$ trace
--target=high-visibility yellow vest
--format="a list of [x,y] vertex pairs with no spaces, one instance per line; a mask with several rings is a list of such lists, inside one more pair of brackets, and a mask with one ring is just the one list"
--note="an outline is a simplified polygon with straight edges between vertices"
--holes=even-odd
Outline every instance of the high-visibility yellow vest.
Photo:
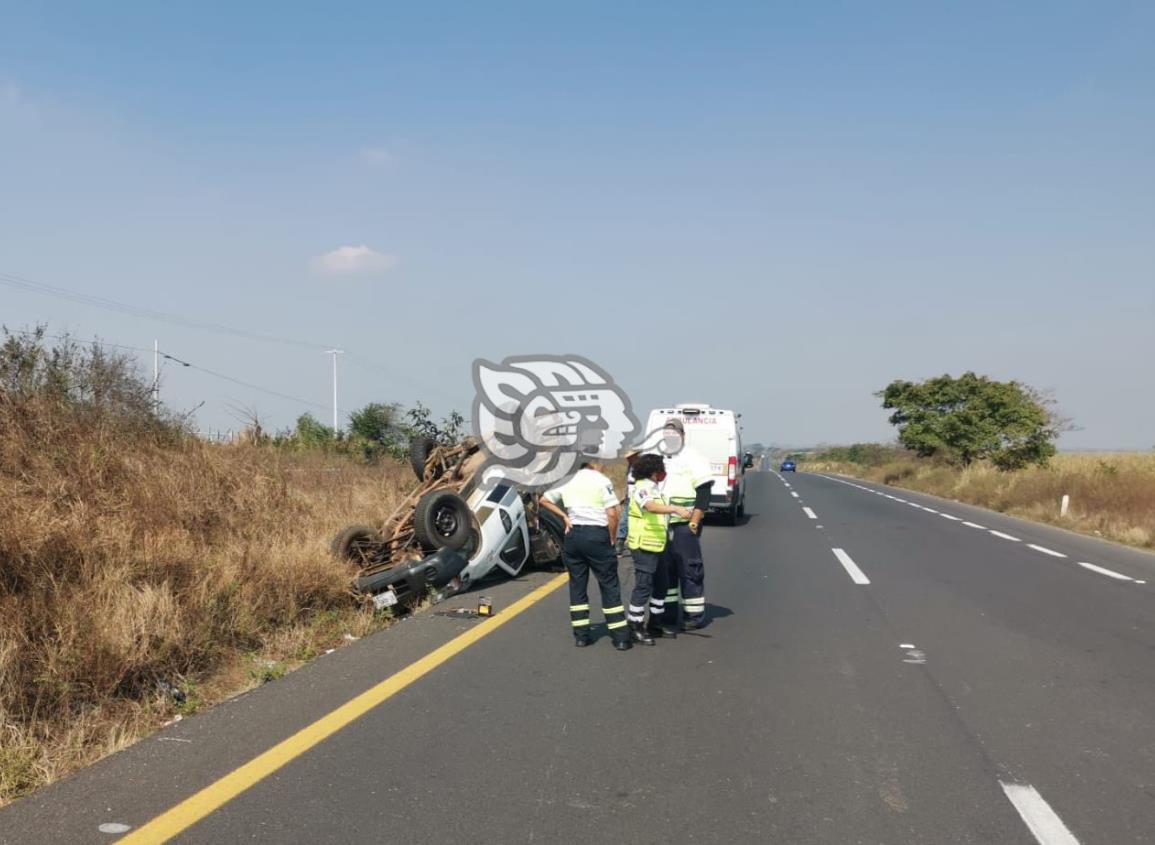
[[[666,548],[668,515],[656,513],[640,508],[634,496],[630,496],[629,505],[629,519],[627,541],[628,548],[632,550],[641,550],[651,552],[661,552]],[[653,500],[665,505],[665,499],[657,489],[657,485],[651,480],[645,479],[637,482],[635,490],[651,490]]]

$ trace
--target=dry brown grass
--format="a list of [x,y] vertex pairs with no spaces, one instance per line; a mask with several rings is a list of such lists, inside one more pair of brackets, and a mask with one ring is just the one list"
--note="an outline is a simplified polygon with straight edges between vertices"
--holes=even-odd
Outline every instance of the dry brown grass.
[[[215,446],[170,431],[126,431],[113,420],[72,411],[50,402],[29,401],[14,405],[0,402],[0,794],[0,804],[121,747],[173,716],[282,674],[291,665],[382,623],[349,590],[349,572],[328,554],[329,539],[346,523],[372,521],[392,506],[411,478],[401,464],[367,467],[320,455],[289,455],[249,445]],[[183,689],[188,701],[178,706],[165,685]]]
[[[830,471],[933,494],[1145,548],[1155,548],[1155,454],[1147,453],[1058,454],[1046,467],[1036,467],[1005,473],[984,464],[963,469],[911,458],[893,461],[877,467],[864,467],[856,464],[807,462],[802,468],[813,471]],[[1070,495],[1070,509],[1067,517],[1060,517],[1061,496]]]

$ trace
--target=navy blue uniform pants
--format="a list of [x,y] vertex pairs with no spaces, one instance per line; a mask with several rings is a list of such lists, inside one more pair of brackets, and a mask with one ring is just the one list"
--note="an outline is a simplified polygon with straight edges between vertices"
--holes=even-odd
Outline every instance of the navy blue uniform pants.
[[[676,578],[675,582],[680,588],[680,599],[685,621],[701,621],[705,614],[704,581],[704,566],[701,548],[700,534],[694,534],[686,523],[679,523],[671,526],[671,539],[667,549]],[[667,614],[667,621],[673,621],[673,615]]]
[[639,623],[643,621],[648,607],[649,613],[649,622],[651,626],[660,625],[663,621],[668,591],[672,583],[668,577],[669,559],[666,552],[654,552],[638,549],[630,551],[634,566],[635,583],[630,599],[627,617],[629,621]]
[[625,609],[622,603],[617,556],[606,526],[579,526],[572,528],[565,538],[563,549],[563,561],[569,574],[570,614],[574,635],[580,637],[588,636],[590,617],[588,586],[589,575],[592,571],[599,585],[603,611],[610,635],[616,639],[627,639]]

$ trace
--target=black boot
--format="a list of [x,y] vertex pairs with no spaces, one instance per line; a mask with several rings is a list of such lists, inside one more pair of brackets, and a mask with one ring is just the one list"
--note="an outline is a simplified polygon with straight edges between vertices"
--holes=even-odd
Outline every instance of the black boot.
[[574,637],[576,647],[585,647],[591,644],[591,638],[586,634],[582,634],[575,634]]
[[632,639],[635,644],[651,646],[655,644],[654,640],[647,631],[642,622],[630,622],[629,627]]
[[630,639],[626,638],[613,638],[613,644],[614,648],[619,651],[624,651],[632,649],[632,643]]
[[671,624],[651,623],[647,625],[647,632],[654,638],[668,638],[672,639],[677,637],[678,631],[677,627]]

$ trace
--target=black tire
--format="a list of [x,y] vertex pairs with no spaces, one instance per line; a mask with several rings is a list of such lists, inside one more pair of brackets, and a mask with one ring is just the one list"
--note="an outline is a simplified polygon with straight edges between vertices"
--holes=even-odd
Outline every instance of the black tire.
[[[552,512],[541,509],[538,514],[539,520],[539,530],[550,533],[554,538],[559,549],[563,549],[565,542],[565,531],[564,522]],[[562,554],[556,560],[544,565],[547,571],[565,571]]]
[[746,510],[745,505],[744,495],[739,502],[736,515],[740,519],[745,517]]
[[454,492],[446,490],[435,490],[427,493],[419,500],[413,512],[414,532],[418,540],[424,547],[434,550],[445,547],[460,551],[469,541],[473,521],[471,511],[463,498]]
[[[438,445],[436,439],[426,436],[419,436],[412,439],[409,446],[409,457],[411,466],[418,480],[425,481],[425,467],[432,450]],[[435,471],[435,478],[440,475],[440,471]]]
[[352,525],[341,531],[333,540],[331,546],[332,553],[340,560],[347,561],[363,566],[376,559],[381,553],[381,539],[378,533],[374,528],[364,525]]

